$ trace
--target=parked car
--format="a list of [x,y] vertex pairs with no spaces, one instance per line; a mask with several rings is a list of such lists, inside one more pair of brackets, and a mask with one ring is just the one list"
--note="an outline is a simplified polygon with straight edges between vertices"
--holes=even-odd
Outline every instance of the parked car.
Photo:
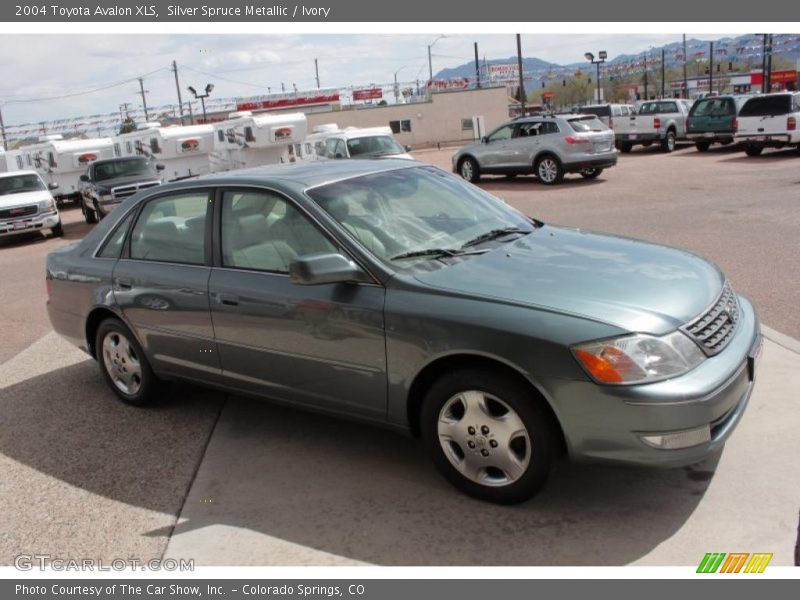
[[609,129],[614,129],[615,120],[628,117],[634,113],[635,109],[634,105],[624,104],[616,104],[609,103],[605,104],[588,105],[580,108],[579,112],[586,114],[592,114],[598,117]]
[[663,152],[673,152],[677,141],[686,140],[686,120],[692,105],[691,101],[678,99],[644,101],[636,107],[636,113],[625,119],[621,119],[615,123],[616,146],[623,152],[630,152],[635,145],[640,144],[648,147],[654,143],[659,143]]
[[182,379],[388,427],[421,437],[436,466],[456,487],[476,497],[500,503],[522,502],[541,488],[557,455],[564,450],[574,459],[658,466],[698,463],[721,448],[741,418],[753,388],[761,341],[756,311],[713,264],[689,252],[635,240],[544,224],[520,213],[480,189],[429,164],[391,159],[383,161],[332,161],[259,168],[167,184],[129,198],[79,243],[47,256],[48,312],[55,331],[94,357],[109,388],[124,402],[143,406],[164,394],[163,381]]
[[733,143],[738,125],[737,117],[740,109],[751,96],[733,95],[722,95],[720,96],[709,96],[695,101],[686,120],[687,132],[687,138],[694,142],[698,151],[705,152],[715,143],[726,145]]
[[412,159],[409,147],[401,145],[393,136],[390,127],[376,127],[374,128],[348,128],[334,132],[325,132],[323,142],[319,147],[316,158],[329,159],[370,158],[382,158],[389,157],[393,158]]
[[748,156],[759,156],[765,147],[780,148],[788,146],[795,146],[800,148],[800,130],[798,130],[798,121],[800,121],[800,92],[786,92],[769,94],[751,97],[741,108],[738,121],[738,130],[735,136],[736,141],[743,142]]
[[479,141],[460,148],[452,157],[452,169],[466,180],[475,183],[484,175],[499,174],[511,177],[521,174],[535,174],[542,183],[549,185],[560,183],[566,173],[580,173],[584,178],[591,179],[598,177],[604,169],[614,166],[617,160],[613,134],[595,115],[571,114],[520,117],[502,125]]
[[58,183],[45,184],[41,176],[34,171],[19,170],[0,174],[0,236],[6,236],[38,230],[49,229],[54,236],[63,236],[63,230],[60,214],[51,191],[58,187]]
[[95,223],[104,217],[127,197],[135,194],[141,190],[162,184],[162,179],[159,172],[165,169],[163,165],[153,163],[143,156],[98,160],[91,164],[84,174],[80,176],[81,186],[81,207],[86,223]]

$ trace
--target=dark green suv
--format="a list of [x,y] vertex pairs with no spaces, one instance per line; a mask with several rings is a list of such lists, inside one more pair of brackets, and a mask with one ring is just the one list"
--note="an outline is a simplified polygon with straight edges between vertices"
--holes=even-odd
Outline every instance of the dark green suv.
[[752,96],[726,95],[703,98],[696,101],[692,107],[687,120],[687,138],[695,143],[698,151],[705,153],[714,142],[724,145],[733,143],[737,127],[737,117],[742,105]]

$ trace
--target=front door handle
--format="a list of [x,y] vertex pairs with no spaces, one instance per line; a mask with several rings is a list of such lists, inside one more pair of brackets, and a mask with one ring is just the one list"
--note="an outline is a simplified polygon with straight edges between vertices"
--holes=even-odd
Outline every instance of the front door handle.
[[238,306],[239,302],[239,297],[235,295],[231,294],[221,293],[216,294],[216,299],[217,303],[229,306]]
[[118,289],[123,290],[128,290],[132,289],[132,280],[127,278],[121,278],[117,277],[115,281]]

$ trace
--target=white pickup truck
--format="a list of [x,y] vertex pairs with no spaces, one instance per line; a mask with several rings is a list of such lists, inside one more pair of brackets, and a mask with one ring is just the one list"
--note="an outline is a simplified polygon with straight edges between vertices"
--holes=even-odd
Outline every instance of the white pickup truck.
[[663,152],[672,152],[675,148],[676,141],[686,140],[686,120],[692,105],[692,101],[679,99],[666,99],[662,100],[645,101],[638,105],[634,114],[627,118],[616,119],[614,128],[617,148],[622,152],[630,152],[633,146],[639,144],[646,146],[658,142]]
[[800,130],[797,125],[800,120],[800,92],[786,92],[761,95],[750,98],[741,108],[738,118],[738,128],[734,138],[736,142],[743,142],[747,156],[759,156],[765,147],[781,148],[787,146],[795,146],[800,150]]

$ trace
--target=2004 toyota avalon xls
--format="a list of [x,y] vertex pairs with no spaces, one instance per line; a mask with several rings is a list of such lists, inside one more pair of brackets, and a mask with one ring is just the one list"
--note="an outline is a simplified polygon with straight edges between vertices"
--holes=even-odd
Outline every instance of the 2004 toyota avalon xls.
[[565,450],[572,459],[673,466],[695,463],[720,449],[742,416],[753,387],[755,363],[762,344],[757,315],[749,300],[737,295],[717,267],[688,252],[633,240],[548,225],[523,215],[478,188],[436,168],[402,159],[285,165],[223,174],[154,188],[128,199],[78,244],[52,252],[47,259],[48,310],[55,330],[96,358],[109,387],[125,402],[139,406],[157,398],[167,380],[182,379],[396,428],[420,436],[441,473],[464,492],[496,503],[524,501],[540,489],[557,454]]

